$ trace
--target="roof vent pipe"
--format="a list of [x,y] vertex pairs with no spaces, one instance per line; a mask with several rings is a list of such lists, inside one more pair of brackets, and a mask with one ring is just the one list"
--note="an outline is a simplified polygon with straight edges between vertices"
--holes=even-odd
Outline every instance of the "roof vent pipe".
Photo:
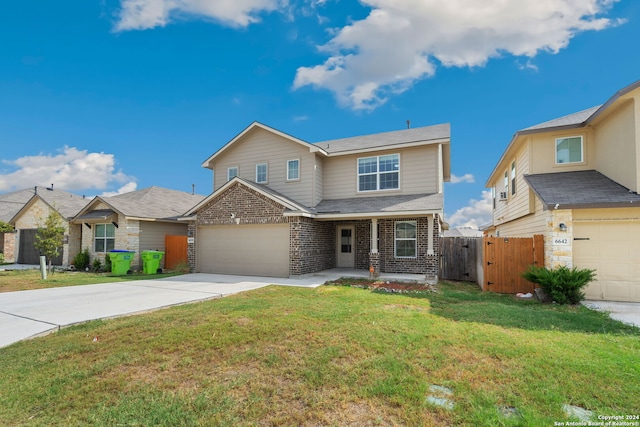
[[410,124],[411,124],[410,120],[406,120],[407,128],[408,129],[410,129]]

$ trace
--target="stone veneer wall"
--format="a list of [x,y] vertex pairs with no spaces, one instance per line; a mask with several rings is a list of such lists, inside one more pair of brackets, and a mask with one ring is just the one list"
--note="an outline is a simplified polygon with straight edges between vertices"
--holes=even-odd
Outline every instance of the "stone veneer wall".
[[[431,276],[437,276],[439,272],[439,244],[440,228],[438,215],[434,215],[433,244],[434,255],[427,255],[428,243],[428,218],[424,217],[414,218],[379,219],[380,229],[380,242],[379,246],[380,256],[380,272],[396,273],[425,274]],[[394,229],[396,221],[417,221],[418,231],[417,254],[417,258],[395,258],[394,253]]]
[[17,232],[8,232],[3,234],[3,245],[1,250],[3,250],[5,262],[10,263],[16,263],[16,248]]
[[[573,268],[573,211],[569,209],[562,209],[558,210],[550,210],[551,217],[547,229],[549,230],[545,235],[545,267],[554,269],[561,266],[565,266],[569,268]],[[567,227],[567,231],[562,232],[559,228],[560,223],[564,223]]]

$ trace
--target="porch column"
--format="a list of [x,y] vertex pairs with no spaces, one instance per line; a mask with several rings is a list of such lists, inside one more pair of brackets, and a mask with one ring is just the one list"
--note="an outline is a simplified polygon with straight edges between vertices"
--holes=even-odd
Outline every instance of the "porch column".
[[427,255],[434,255],[434,246],[433,242],[434,228],[434,219],[433,215],[431,215],[427,217],[428,221],[428,240],[427,251]]
[[378,241],[377,218],[371,218],[371,227],[370,252],[369,256],[370,264],[370,273],[371,277],[378,277],[380,273],[380,255],[378,249]]

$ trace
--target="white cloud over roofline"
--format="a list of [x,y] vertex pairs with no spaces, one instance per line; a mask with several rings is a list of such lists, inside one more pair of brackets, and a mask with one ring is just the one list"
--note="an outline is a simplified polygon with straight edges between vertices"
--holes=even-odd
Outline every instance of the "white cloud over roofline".
[[468,204],[468,205],[458,210],[453,214],[445,219],[449,224],[451,229],[461,227],[469,227],[477,229],[492,222],[492,199],[490,191],[483,191],[481,200],[471,199]]
[[93,189],[105,189],[114,183],[118,184],[133,183],[134,179],[115,169],[115,158],[113,154],[90,152],[72,147],[65,146],[58,154],[42,154],[21,157],[14,160],[5,160],[1,162],[14,171],[4,174],[0,174],[0,191],[11,191],[36,186],[47,186],[53,183],[55,187],[69,191],[73,191]]

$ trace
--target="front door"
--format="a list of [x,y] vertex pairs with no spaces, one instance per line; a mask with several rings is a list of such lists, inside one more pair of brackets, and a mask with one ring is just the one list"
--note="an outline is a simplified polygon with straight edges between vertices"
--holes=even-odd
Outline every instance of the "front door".
[[336,263],[338,268],[355,268],[355,246],[354,248],[355,228],[353,225],[341,225],[337,227],[337,246]]

